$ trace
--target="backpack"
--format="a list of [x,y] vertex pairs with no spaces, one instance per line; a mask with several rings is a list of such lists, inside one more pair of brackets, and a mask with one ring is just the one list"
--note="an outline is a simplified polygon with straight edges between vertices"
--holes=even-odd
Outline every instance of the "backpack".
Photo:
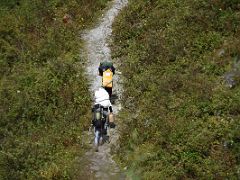
[[109,69],[107,69],[107,70],[103,72],[102,81],[102,85],[103,87],[107,87],[112,88],[113,84],[113,72]]
[[93,125],[97,128],[101,128],[102,124],[104,124],[104,122],[101,122],[104,120],[103,115],[103,109],[101,105],[100,104],[96,104],[96,106],[95,104],[92,110],[93,115],[93,119],[92,121]]

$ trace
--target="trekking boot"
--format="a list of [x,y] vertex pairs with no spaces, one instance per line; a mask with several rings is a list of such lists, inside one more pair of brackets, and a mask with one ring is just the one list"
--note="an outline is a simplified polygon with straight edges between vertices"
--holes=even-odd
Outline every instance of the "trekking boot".
[[94,148],[95,152],[98,152],[98,145],[95,144]]

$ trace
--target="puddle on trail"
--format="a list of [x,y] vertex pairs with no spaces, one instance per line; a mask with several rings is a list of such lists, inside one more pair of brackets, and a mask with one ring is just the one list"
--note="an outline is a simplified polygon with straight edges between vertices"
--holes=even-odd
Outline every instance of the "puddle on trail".
[[[122,8],[127,5],[128,1],[126,0],[114,0],[111,4],[110,8],[104,15],[97,26],[93,29],[86,32],[83,37],[86,43],[86,49],[88,61],[87,68],[87,74],[91,83],[90,89],[92,93],[96,90],[101,86],[101,78],[98,74],[98,69],[99,63],[106,60],[108,61],[112,61],[111,56],[111,52],[108,46],[108,41],[111,35],[112,31],[112,24],[114,19]],[[93,148],[93,140],[94,136],[92,132],[85,132],[85,137],[89,143],[90,149],[83,157],[77,160],[78,172],[74,173],[74,179],[85,180],[95,180],[93,179],[102,180],[117,180],[126,179],[124,174],[123,174],[118,166],[114,161],[110,152],[112,146],[116,146],[119,135],[117,127],[115,129],[111,129],[110,134],[110,143],[105,143],[99,147],[99,152],[95,152]],[[113,81],[114,82],[113,93],[120,97],[122,92],[120,84],[120,79],[118,74],[115,74]],[[113,106],[113,111],[115,115],[121,109],[121,105],[117,99]],[[115,66],[117,70],[117,63],[114,62]]]

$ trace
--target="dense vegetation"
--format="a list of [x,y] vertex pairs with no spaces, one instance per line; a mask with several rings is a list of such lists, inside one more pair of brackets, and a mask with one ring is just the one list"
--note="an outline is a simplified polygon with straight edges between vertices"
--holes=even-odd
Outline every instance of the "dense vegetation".
[[1,0],[0,3],[0,179],[69,179],[69,170],[74,157],[82,151],[81,142],[81,132],[89,119],[87,118],[91,101],[89,95],[88,88],[81,65],[84,61],[79,55],[79,51],[81,44],[79,39],[80,31],[92,22],[98,16],[100,12],[105,6],[108,0],[71,0],[67,1],[59,0]]
[[124,90],[123,101],[124,109],[120,115],[123,123],[122,127],[118,160],[135,173],[146,179],[240,179],[240,84],[238,86],[240,65],[240,2],[236,0],[184,0],[180,1],[172,0],[130,0],[128,7],[124,10],[115,22],[113,31],[114,41],[113,51],[115,58],[120,58],[120,68],[124,75]]

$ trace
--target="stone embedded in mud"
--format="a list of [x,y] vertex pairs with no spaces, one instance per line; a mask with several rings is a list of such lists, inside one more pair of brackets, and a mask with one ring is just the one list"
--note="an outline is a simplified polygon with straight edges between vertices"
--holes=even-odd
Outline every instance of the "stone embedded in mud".
[[239,56],[235,56],[233,59],[233,61],[234,61],[232,66],[231,71],[230,71],[226,73],[225,72],[224,78],[225,82],[227,86],[227,87],[232,88],[239,84],[240,80],[240,61]]
[[72,23],[72,16],[69,14],[65,14],[63,18],[63,23],[66,24]]
[[224,49],[220,49],[217,54],[218,57],[223,57],[225,53],[225,50]]
[[232,88],[236,85],[236,83],[234,79],[234,73],[233,72],[229,72],[225,74],[224,77],[225,82],[227,87]]

